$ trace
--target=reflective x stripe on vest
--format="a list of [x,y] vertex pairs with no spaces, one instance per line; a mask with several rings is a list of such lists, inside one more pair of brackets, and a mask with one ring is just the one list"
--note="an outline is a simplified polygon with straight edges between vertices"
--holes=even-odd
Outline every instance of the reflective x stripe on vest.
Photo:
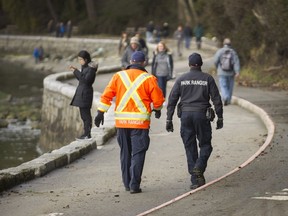
[[[126,72],[127,71],[121,71],[119,74],[122,81],[126,88],[126,91],[122,97],[121,101],[119,103],[115,112],[115,117],[124,118],[134,118],[149,119],[150,115],[148,114],[147,116],[147,108],[146,108],[137,92],[138,87],[150,76],[148,73],[143,73],[140,75],[132,82]],[[131,99],[132,99],[139,110],[141,112],[137,113],[122,113],[123,110],[129,101]]]

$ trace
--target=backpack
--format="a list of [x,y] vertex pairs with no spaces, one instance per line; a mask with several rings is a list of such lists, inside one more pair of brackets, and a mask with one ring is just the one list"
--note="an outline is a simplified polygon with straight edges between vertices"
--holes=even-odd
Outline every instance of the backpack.
[[226,49],[222,54],[220,58],[220,65],[222,70],[225,71],[233,71],[233,67],[234,63],[233,58],[233,53],[231,49]]

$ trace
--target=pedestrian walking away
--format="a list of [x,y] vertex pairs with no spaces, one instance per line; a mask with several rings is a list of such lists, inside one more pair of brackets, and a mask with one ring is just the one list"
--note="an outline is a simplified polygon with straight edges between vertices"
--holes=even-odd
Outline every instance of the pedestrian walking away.
[[120,40],[119,39],[118,52],[119,56],[122,56],[125,50],[128,46],[130,41],[129,42],[128,34],[126,32],[122,32]]
[[[133,53],[137,51],[142,51],[141,44],[140,46],[139,39],[135,36],[130,39],[130,43],[126,48],[122,56],[121,61],[122,68],[125,69],[129,64],[130,66],[130,60]],[[148,56],[145,56],[145,62],[148,63]]]
[[202,49],[201,48],[202,42],[202,38],[204,34],[204,31],[202,26],[201,23],[198,23],[194,28],[193,32],[195,36],[196,44],[198,50]]
[[161,30],[163,39],[167,39],[169,37],[170,33],[170,28],[168,23],[166,22],[164,22]]
[[70,38],[72,33],[72,21],[70,20],[68,20],[66,26],[67,39],[68,38]]
[[183,33],[185,44],[185,48],[189,50],[190,48],[191,40],[193,35],[192,28],[191,28],[189,23],[186,23],[185,27],[184,28]]
[[[140,187],[145,158],[150,143],[149,132],[151,112],[155,110],[155,118],[160,118],[162,106],[164,99],[161,89],[158,86],[156,77],[148,73],[144,67],[146,65],[145,60],[145,55],[142,51],[137,51],[132,54],[130,62],[131,63],[125,70],[115,73],[102,94],[95,119],[95,125],[98,127],[104,123],[104,113],[110,108],[112,99],[116,96],[115,107],[115,125],[117,129],[117,140],[120,147],[120,154],[122,178],[125,189],[132,194],[142,192]],[[154,109],[150,109],[152,105]]]
[[180,58],[182,56],[183,44],[184,36],[183,29],[181,25],[179,25],[173,35],[176,40],[177,44],[177,53]]
[[[177,105],[177,115],[181,121],[180,133],[185,149],[188,167],[188,171],[191,176],[191,189],[195,189],[205,184],[205,180],[204,173],[206,169],[208,160],[211,154],[213,148],[211,143],[212,137],[211,121],[215,118],[215,113],[210,103],[210,98],[212,101],[218,118],[216,129],[221,129],[223,126],[223,104],[215,81],[213,77],[207,73],[202,72],[201,68],[202,64],[202,58],[199,53],[194,53],[189,56],[189,63],[190,71],[180,76],[176,81],[169,95],[167,109],[166,129],[169,133],[174,131],[172,118],[173,119],[175,108]],[[178,103],[179,98],[180,102]]]
[[150,20],[146,28],[146,40],[148,43],[152,43],[154,42],[153,33],[155,28],[154,23],[151,19],[151,22]]
[[142,37],[141,32],[140,34],[139,32],[135,34],[135,37],[137,37],[141,48],[141,52],[142,51],[144,52],[146,57],[147,57],[149,53],[149,49],[144,38]]
[[219,80],[219,84],[222,98],[223,101],[225,106],[230,104],[233,92],[235,77],[238,77],[240,73],[240,63],[237,52],[231,47],[231,41],[229,38],[225,38],[223,43],[223,47],[217,51],[214,57],[214,63],[217,70],[217,75]]
[[91,133],[92,122],[91,109],[93,98],[93,88],[92,86],[95,80],[96,74],[98,68],[98,64],[96,62],[92,62],[90,55],[86,50],[83,50],[78,53],[78,60],[81,66],[81,71],[74,66],[70,66],[69,69],[72,70],[74,75],[79,82],[78,86],[77,86],[75,94],[72,100],[70,105],[74,106],[79,107],[81,119],[82,119],[84,127],[84,132],[78,139],[82,140],[85,139],[91,139]]
[[152,74],[156,76],[157,78],[158,84],[161,89],[163,93],[165,98],[166,98],[166,93],[167,81],[173,78],[173,59],[172,54],[169,49],[163,41],[160,41],[157,45],[156,49],[153,53],[152,68]]

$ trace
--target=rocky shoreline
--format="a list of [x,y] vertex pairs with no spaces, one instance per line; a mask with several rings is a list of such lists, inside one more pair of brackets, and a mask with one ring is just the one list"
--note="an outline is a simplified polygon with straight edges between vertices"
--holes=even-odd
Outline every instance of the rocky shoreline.
[[[31,97],[27,98],[15,98],[8,94],[0,93],[0,100],[1,104],[0,109],[0,128],[4,128],[8,126],[10,122],[15,120],[23,122],[29,119],[33,124],[32,128],[39,128],[39,124],[41,120],[41,110],[42,98],[35,98]],[[6,62],[9,64],[15,64],[27,70],[33,70],[33,72],[41,73],[45,76],[50,74],[68,71],[68,66],[72,64],[76,66],[76,67],[80,67],[78,63],[75,55],[67,55],[67,57],[58,55],[52,56],[49,55],[40,62],[36,64],[34,59],[32,55],[17,55],[7,54],[1,57],[1,61]],[[114,62],[120,62],[119,56],[113,56],[108,59],[102,56],[103,53],[98,52],[93,54],[95,60],[103,66],[111,64],[111,60]]]
[[[1,104],[0,109],[0,128],[6,128],[12,123],[30,121],[31,127],[37,129],[40,127],[41,117],[42,97],[42,89],[35,88],[29,90],[34,92],[41,91],[40,96],[19,97],[15,97],[10,94],[0,92],[0,100]],[[14,64],[21,67],[25,70],[32,70],[36,73],[42,73],[44,77],[49,74],[64,70],[61,63],[56,61],[52,61],[48,59],[46,59],[42,62],[38,64],[35,64],[33,57],[29,55],[6,55],[0,59],[1,61],[8,64]],[[18,87],[19,91],[25,91],[31,86],[23,85]]]

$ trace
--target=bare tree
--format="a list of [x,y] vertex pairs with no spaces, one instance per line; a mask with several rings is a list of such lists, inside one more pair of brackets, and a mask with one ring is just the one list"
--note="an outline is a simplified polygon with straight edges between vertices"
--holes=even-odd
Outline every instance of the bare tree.
[[189,11],[187,7],[187,5],[185,1],[186,0],[178,0],[178,19],[180,23],[191,23],[191,17],[189,13]]
[[199,21],[199,19],[197,13],[196,13],[194,5],[193,0],[188,0],[187,3],[187,7],[189,7],[191,12],[192,12],[192,13],[195,23],[198,23]]
[[89,21],[92,21],[90,22],[95,23],[96,21],[96,14],[95,5],[95,1],[93,0],[85,0],[87,12]]
[[46,0],[46,3],[50,13],[50,16],[57,22],[58,21],[58,17],[52,4],[51,0]]

